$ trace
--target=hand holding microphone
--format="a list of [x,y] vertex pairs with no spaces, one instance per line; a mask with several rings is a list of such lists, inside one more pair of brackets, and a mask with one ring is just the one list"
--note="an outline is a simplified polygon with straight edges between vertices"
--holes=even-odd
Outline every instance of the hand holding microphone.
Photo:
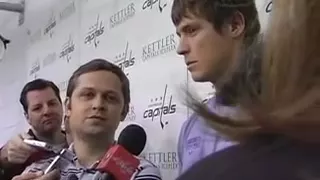
[[32,138],[29,134],[25,133],[26,134],[20,134],[14,137],[8,141],[8,142],[1,151],[2,159],[2,163],[4,158],[8,163],[15,164],[21,164],[25,163],[27,159],[31,156],[31,154],[37,151],[36,148],[33,147],[29,145],[24,142],[24,139],[32,139]]
[[60,179],[59,171],[55,170],[47,174],[42,174],[44,173],[40,171],[35,173],[27,173],[20,175],[16,176],[11,180],[56,180]]

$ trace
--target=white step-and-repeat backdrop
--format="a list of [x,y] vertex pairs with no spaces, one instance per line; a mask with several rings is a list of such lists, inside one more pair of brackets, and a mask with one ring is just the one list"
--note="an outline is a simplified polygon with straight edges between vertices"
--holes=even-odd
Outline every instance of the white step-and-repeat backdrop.
[[[176,50],[179,40],[175,33],[175,29],[170,18],[172,0],[60,0],[53,8],[40,16],[47,18],[46,22],[30,28],[30,45],[27,51],[28,81],[37,78],[44,78],[54,81],[60,88],[62,97],[65,97],[66,83],[71,74],[78,66],[95,58],[103,58],[118,64],[127,74],[131,82],[132,101],[131,108],[126,120],[119,129],[130,123],[136,123],[142,125],[148,134],[148,142],[143,154],[146,158],[156,164],[160,169],[165,180],[175,179],[179,167],[176,146],[181,125],[188,117],[190,113],[183,103],[184,96],[182,92],[184,88],[194,88],[201,97],[207,97],[212,91],[210,84],[194,84],[188,74],[183,59],[176,54]],[[266,0],[256,2],[258,7],[263,27],[267,21],[265,15],[271,7]]]

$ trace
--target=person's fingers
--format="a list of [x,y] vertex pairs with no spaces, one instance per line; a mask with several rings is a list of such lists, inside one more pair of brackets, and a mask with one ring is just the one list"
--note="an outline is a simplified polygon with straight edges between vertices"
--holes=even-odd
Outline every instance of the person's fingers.
[[35,179],[40,177],[41,175],[42,177],[42,172],[40,171],[41,172],[31,173],[24,173],[24,174],[13,177],[13,179],[11,180],[35,180]]
[[58,170],[56,169],[55,169],[50,172],[42,176],[38,179],[36,180],[53,180],[60,179],[60,174]]
[[10,156],[9,155],[8,160],[9,162],[17,164],[21,164],[25,162],[26,160],[26,158],[24,157]]
[[19,135],[12,139],[9,145],[9,148],[7,148],[11,151],[15,151],[21,153],[26,153],[34,151],[35,148],[30,146],[22,141],[24,140],[22,139],[25,139],[21,136],[28,136],[28,139],[30,135],[24,134],[19,134]]
[[29,154],[37,151],[37,149],[36,148],[29,145],[23,142],[19,145],[21,151],[25,152],[23,153],[28,153]]

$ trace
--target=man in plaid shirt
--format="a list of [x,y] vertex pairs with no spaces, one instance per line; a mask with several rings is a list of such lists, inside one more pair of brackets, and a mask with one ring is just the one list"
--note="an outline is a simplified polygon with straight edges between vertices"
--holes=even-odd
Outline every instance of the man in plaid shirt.
[[[58,161],[56,168],[57,171],[52,170],[50,174],[43,175],[37,172],[43,172],[50,164],[54,158],[45,159],[34,163],[25,170],[23,174],[14,178],[14,180],[33,180],[38,177],[42,180],[51,180],[58,177],[62,180],[75,180],[80,179],[87,180],[100,179],[103,175],[94,168],[98,165],[100,159],[104,156],[106,152],[114,143],[114,135],[120,121],[124,120],[128,112],[130,100],[129,80],[121,69],[117,66],[103,59],[95,59],[79,67],[73,74],[69,80],[66,98],[66,123],[68,132],[72,135],[72,143],[66,153],[65,158]],[[160,170],[155,165],[141,158],[137,157],[141,162],[132,178],[134,180],[161,180]],[[26,176],[33,176],[37,177],[27,179]]]

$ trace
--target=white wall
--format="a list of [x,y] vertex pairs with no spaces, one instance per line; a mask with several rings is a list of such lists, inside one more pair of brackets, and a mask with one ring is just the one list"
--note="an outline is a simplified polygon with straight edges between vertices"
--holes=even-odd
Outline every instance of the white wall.
[[[11,40],[5,58],[0,63],[0,145],[13,135],[24,130],[28,127],[24,118],[18,101],[20,90],[26,82],[37,77],[47,78],[58,84],[61,90],[61,97],[65,96],[66,81],[74,69],[80,65],[94,58],[99,57],[107,59],[119,64],[119,55],[123,55],[127,46],[127,60],[135,61],[133,65],[127,64],[124,70],[128,75],[131,82],[132,98],[132,106],[126,121],[118,129],[122,129],[126,124],[135,123],[140,124],[145,128],[148,135],[148,141],[144,153],[147,157],[159,159],[151,159],[155,164],[160,165],[165,180],[175,179],[178,167],[177,160],[171,157],[176,155],[176,144],[181,125],[191,112],[183,105],[181,89],[187,86],[195,90],[203,97],[209,96],[212,91],[210,84],[195,84],[188,74],[182,59],[176,55],[175,50],[178,40],[175,34],[175,30],[170,19],[170,11],[172,0],[162,0],[160,6],[164,7],[161,13],[157,3],[143,10],[144,0],[26,0],[25,22],[22,26],[18,26],[18,15],[14,13],[0,12],[0,33]],[[168,52],[158,56],[145,60],[143,52],[145,47],[159,40],[169,40],[173,38],[174,43],[166,46]],[[99,27],[103,25],[103,33],[90,43],[84,43],[90,28],[98,19]],[[174,113],[163,113],[163,116],[148,117],[148,112],[150,116],[162,105],[176,108]],[[264,29],[267,21],[264,11],[267,1],[259,0],[257,4]],[[67,42],[75,47],[74,51],[64,57],[58,58]],[[119,24],[113,27],[113,22],[121,17],[124,8],[128,17]],[[29,74],[38,62],[41,68],[36,74]],[[55,20],[55,26],[46,33],[49,24],[53,25]],[[67,14],[74,11],[69,17]],[[167,160],[170,155],[171,159]]]
[[18,21],[19,15],[14,13],[0,11],[0,33],[5,37],[11,40],[11,41],[6,52],[5,57],[0,63],[0,115],[1,119],[0,128],[0,144],[3,144],[8,138],[14,134],[23,130],[27,126],[25,121],[23,115],[22,111],[18,103],[19,101],[19,95],[21,88],[25,82],[26,77],[25,75],[27,70],[26,67],[26,60],[25,56],[27,47],[27,34],[24,28],[18,27]]

